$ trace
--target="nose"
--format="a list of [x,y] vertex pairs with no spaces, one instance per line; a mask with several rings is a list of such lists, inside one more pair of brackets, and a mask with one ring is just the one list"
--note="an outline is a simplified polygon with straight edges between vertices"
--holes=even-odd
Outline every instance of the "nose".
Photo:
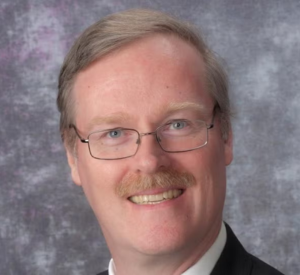
[[170,159],[166,152],[163,151],[158,144],[159,140],[156,136],[155,132],[146,133],[140,134],[140,137],[138,141],[139,145],[139,149],[134,157],[135,163],[135,171],[139,173],[152,174],[162,169],[168,168],[170,164]]

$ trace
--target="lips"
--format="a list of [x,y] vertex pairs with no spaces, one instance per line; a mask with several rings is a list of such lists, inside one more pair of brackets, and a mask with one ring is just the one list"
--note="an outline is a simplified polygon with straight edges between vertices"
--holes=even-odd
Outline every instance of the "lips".
[[183,192],[183,190],[181,189],[173,189],[161,193],[148,195],[138,195],[129,197],[129,200],[134,203],[137,204],[156,204],[179,197]]

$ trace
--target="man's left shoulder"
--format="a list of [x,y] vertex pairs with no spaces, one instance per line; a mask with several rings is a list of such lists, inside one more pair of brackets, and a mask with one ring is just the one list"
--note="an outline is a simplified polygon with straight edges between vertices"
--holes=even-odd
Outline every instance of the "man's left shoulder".
[[227,238],[225,246],[211,274],[212,275],[221,275],[225,274],[236,275],[283,275],[282,273],[266,263],[249,253],[245,249],[239,241],[228,224],[225,223],[227,235]]
[[248,255],[250,256],[252,263],[252,270],[250,274],[253,275],[283,275],[283,273],[282,273],[266,263],[251,254]]

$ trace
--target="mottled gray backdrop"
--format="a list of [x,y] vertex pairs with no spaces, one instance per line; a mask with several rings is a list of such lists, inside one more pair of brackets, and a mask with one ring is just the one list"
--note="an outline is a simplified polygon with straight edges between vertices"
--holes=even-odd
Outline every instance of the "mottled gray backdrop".
[[61,63],[74,38],[86,27],[106,14],[134,7],[150,7],[169,12],[194,23],[201,28],[208,42],[217,53],[224,58],[231,79],[231,96],[236,113],[233,123],[235,140],[234,161],[228,170],[228,192],[224,219],[229,222],[244,245],[249,251],[288,274],[300,275],[300,163],[300,0],[211,0],[142,1],[136,0],[0,0],[0,178],[1,182],[0,205],[0,275],[18,275],[51,274],[64,275],[95,274],[107,267],[109,255],[96,221],[80,189],[72,184],[64,152],[58,132],[58,113],[56,109],[57,77]]

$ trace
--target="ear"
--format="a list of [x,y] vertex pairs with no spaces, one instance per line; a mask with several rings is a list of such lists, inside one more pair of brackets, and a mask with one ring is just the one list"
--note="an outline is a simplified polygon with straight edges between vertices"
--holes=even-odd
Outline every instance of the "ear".
[[78,171],[77,164],[77,159],[73,151],[72,153],[70,150],[71,149],[66,146],[66,151],[69,167],[70,165],[72,179],[75,184],[79,186],[81,186],[81,182]]
[[225,144],[224,145],[225,163],[226,167],[227,166],[232,162],[233,158],[233,136],[232,132],[231,127],[230,128],[227,135],[227,139],[225,140],[224,141]]

